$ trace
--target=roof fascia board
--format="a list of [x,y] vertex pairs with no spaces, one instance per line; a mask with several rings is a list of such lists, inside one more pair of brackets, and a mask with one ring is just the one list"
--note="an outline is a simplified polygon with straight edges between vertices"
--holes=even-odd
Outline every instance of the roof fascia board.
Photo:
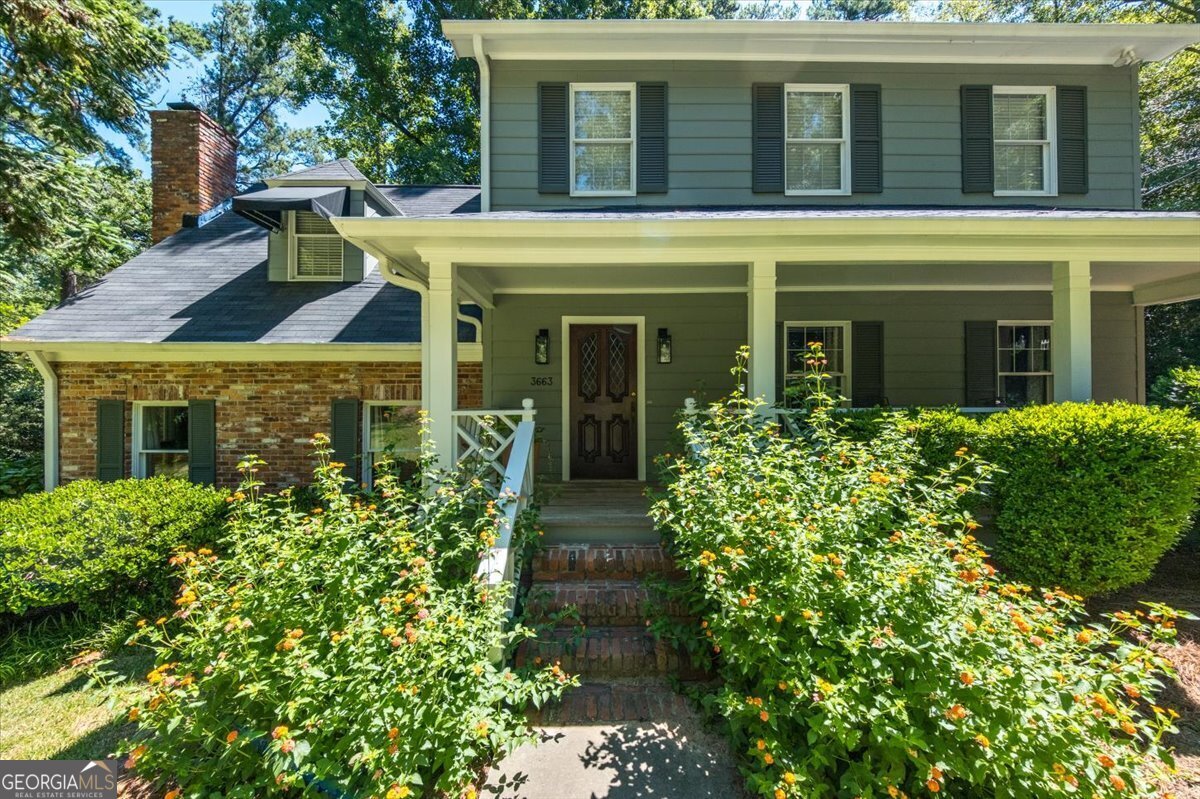
[[345,187],[354,190],[363,190],[374,200],[384,208],[390,210],[394,216],[405,216],[402,211],[398,208],[369,181],[349,179],[345,180],[325,178],[321,179],[298,178],[294,179],[277,178],[268,178],[263,181],[269,188],[311,186]]
[[[2,337],[0,341],[0,351],[21,352],[37,351],[53,362],[78,361],[162,361],[179,362],[202,361],[271,362],[348,362],[383,360],[401,362],[419,362],[421,357],[421,343],[377,344],[306,343],[211,343],[189,342],[89,342],[49,341]],[[469,362],[481,361],[482,356],[481,344],[473,342],[459,342],[458,349],[460,361]]]

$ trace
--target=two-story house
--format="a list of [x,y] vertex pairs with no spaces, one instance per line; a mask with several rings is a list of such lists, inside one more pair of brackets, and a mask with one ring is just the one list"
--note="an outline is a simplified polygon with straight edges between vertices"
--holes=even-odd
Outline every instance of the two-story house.
[[279,177],[231,200],[233,143],[196,110],[157,111],[153,119],[157,246],[3,340],[4,349],[29,351],[47,380],[47,481],[188,471],[194,479],[232,481],[237,457],[254,450],[269,460],[269,482],[299,481],[308,472],[307,438],[326,430],[363,480],[382,446],[413,446],[412,408],[427,407],[440,458],[450,463],[465,440],[462,407],[516,409],[532,397],[542,442],[538,468],[556,477],[646,479],[687,397],[714,398],[730,390],[734,352],[750,344],[749,391],[777,402],[796,378],[807,341],[823,341],[836,386],[854,406],[994,405],[1143,398],[1143,305],[1200,298],[1200,214],[1140,211],[1138,67],[1200,40],[1200,26],[701,21],[455,21],[443,26],[458,55],[478,62],[481,105],[481,187],[375,187],[345,160]]

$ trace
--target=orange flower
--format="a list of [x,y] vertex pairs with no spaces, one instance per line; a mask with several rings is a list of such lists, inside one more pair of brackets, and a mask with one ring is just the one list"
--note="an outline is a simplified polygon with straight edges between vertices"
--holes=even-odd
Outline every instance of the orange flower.
[[1140,698],[1141,694],[1139,689],[1135,686],[1127,683],[1124,687],[1124,690],[1127,696],[1134,699]]
[[933,779],[929,779],[926,784],[927,789],[932,793],[936,793],[940,792],[941,786],[937,781]]
[[1044,646],[1045,642],[1042,638],[1036,635],[1030,636],[1030,643],[1036,647],[1040,647]]
[[760,712],[759,716],[761,721],[766,722],[769,720],[769,716],[768,712],[764,710]]
[[295,740],[288,738],[283,741],[280,746],[281,751],[285,753],[290,753],[295,747]]
[[1077,634],[1075,638],[1076,642],[1082,644],[1086,644],[1090,642],[1092,638],[1092,633],[1090,630],[1084,629]]
[[398,737],[399,733],[399,729],[395,727],[391,727],[388,732],[388,740],[394,740]]
[[774,758],[770,753],[766,753],[763,757],[764,763],[767,765],[772,765],[774,762]]
[[765,750],[766,746],[766,742],[762,739],[758,739],[756,746],[759,751]]
[[1115,761],[1111,757],[1106,754],[1101,754],[1097,759],[1101,766],[1105,768],[1112,769],[1115,765]]
[[969,686],[973,684],[975,680],[973,676],[968,672],[963,671],[959,676],[960,681],[965,685]]
[[1127,788],[1125,781],[1120,777],[1116,775],[1110,775],[1109,780],[1114,789],[1119,792],[1123,791]]
[[962,706],[958,704],[954,704],[945,711],[945,716],[952,721],[961,721],[968,715],[968,711]]
[[227,744],[231,744],[235,742],[239,736],[239,732],[235,729],[230,731],[227,735],[225,739]]
[[1135,735],[1137,731],[1136,726],[1132,722],[1128,721],[1123,721],[1120,726],[1122,730],[1126,733],[1130,735]]
[[132,722],[138,720],[140,713],[140,709],[137,707],[133,707],[129,712],[128,716],[128,720]]
[[777,788],[774,792],[775,799],[786,799],[786,795],[785,791],[781,788]]
[[173,789],[164,794],[163,799],[178,799],[182,793],[180,789]]
[[271,737],[276,740],[287,736],[289,732],[289,728],[284,725],[280,725],[272,730]]
[[796,779],[794,773],[790,772],[783,773],[783,779],[786,784],[790,785],[794,784]]

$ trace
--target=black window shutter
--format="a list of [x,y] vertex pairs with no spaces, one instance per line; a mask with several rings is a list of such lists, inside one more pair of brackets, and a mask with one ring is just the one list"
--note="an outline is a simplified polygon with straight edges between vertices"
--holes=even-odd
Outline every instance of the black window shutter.
[[190,400],[188,404],[188,458],[189,480],[194,483],[212,485],[216,483],[216,433],[215,400]]
[[851,177],[851,189],[853,193],[881,193],[883,189],[882,182],[882,133],[881,110],[881,87],[877,85],[850,85]]
[[961,89],[961,112],[962,192],[967,193],[992,193],[994,189],[994,173],[992,87],[988,85],[963,85]]
[[965,407],[990,407],[995,405],[997,397],[997,362],[996,321],[965,321],[964,326],[965,370]]
[[752,191],[758,193],[784,193],[784,84],[753,84],[752,89]]
[[776,322],[776,362],[775,399],[777,404],[782,407],[786,405],[786,380],[787,360],[786,327],[783,322]]
[[569,194],[569,158],[568,83],[538,83],[538,192],[546,194]]
[[1060,86],[1056,88],[1057,106],[1057,133],[1058,193],[1063,194],[1083,194],[1089,191],[1088,139],[1087,134],[1087,89],[1081,86]]
[[884,379],[883,322],[856,321],[851,324],[851,405],[857,408],[868,408],[885,404]]
[[668,189],[668,121],[667,84],[663,82],[637,83],[637,193],[665,193]]
[[349,479],[357,482],[360,476],[359,461],[360,454],[359,443],[360,417],[360,402],[355,399],[334,399],[331,405],[331,447],[333,451],[332,460],[346,464],[344,475]]
[[102,481],[113,481],[121,479],[125,476],[125,403],[121,400],[98,400],[96,404],[97,417],[96,428],[96,479]]

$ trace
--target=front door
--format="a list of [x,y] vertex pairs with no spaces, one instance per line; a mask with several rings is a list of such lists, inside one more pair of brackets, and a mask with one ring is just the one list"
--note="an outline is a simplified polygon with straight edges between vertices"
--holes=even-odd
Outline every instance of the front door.
[[570,326],[570,418],[571,423],[570,474],[571,479],[636,479],[638,474],[637,429],[637,330],[634,324],[587,324]]

